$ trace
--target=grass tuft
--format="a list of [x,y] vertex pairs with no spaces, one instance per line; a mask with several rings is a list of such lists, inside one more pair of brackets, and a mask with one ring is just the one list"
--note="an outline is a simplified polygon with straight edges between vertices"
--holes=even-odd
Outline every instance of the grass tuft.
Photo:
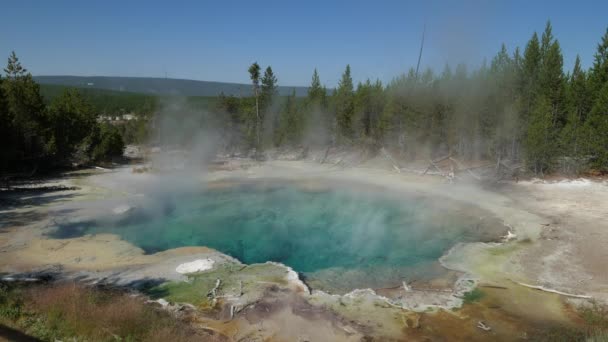
[[464,305],[465,304],[471,304],[480,300],[485,296],[485,294],[481,289],[477,288],[474,289],[468,292],[464,293],[463,298]]

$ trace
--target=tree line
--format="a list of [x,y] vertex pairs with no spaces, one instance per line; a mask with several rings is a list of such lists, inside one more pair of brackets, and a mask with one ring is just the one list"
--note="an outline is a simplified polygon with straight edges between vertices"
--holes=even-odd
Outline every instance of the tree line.
[[559,42],[553,35],[551,23],[547,22],[543,34],[534,33],[522,51],[518,46],[510,54],[504,44],[495,56],[475,70],[468,70],[464,63],[453,68],[448,64],[439,74],[428,68],[419,75],[413,68],[384,85],[379,81],[368,80],[354,85],[348,64],[337,86],[330,94],[322,84],[317,69],[313,74],[307,97],[299,100],[293,94],[284,99],[276,96],[277,79],[269,66],[260,82],[260,68],[256,61],[249,69],[255,96],[251,99],[221,95],[218,104],[229,147],[262,149],[286,146],[356,146],[374,151],[384,147],[406,159],[431,158],[452,154],[467,160],[510,160],[524,163],[528,171],[538,174],[550,172],[576,173],[591,169],[601,171],[608,171],[608,29],[598,45],[591,68],[584,71],[578,55],[572,71],[564,72],[563,57]]
[[21,172],[33,170],[47,170],[79,164],[106,160],[115,156],[120,156],[124,147],[123,139],[117,128],[111,125],[99,123],[91,106],[76,89],[67,89],[47,105],[40,91],[40,86],[34,81],[31,74],[22,66],[14,52],[8,57],[8,63],[4,71],[4,75],[0,74],[0,172]]
[[[336,88],[328,91],[315,68],[306,98],[296,97],[295,90],[287,97],[277,96],[278,80],[270,65],[263,69],[256,61],[248,69],[254,96],[240,97],[222,94],[217,98],[187,98],[188,114],[201,115],[196,126],[218,127],[225,151],[254,151],[259,158],[265,149],[303,147],[352,147],[375,152],[384,148],[406,160],[429,159],[450,155],[466,160],[510,160],[524,165],[529,172],[542,175],[548,172],[577,173],[592,170],[608,172],[608,29],[598,44],[591,67],[585,71],[578,56],[571,71],[564,72],[562,51],[549,21],[541,35],[534,33],[522,50],[518,46],[510,53],[504,44],[492,59],[471,71],[465,64],[445,66],[440,73],[428,68],[419,74],[413,68],[386,84],[368,79],[355,85],[348,64]],[[115,98],[112,94],[88,95],[73,89],[65,89],[50,101],[45,102],[38,85],[12,53],[0,81],[0,171],[58,167],[104,160],[120,154],[125,142],[140,143],[153,136],[154,113],[165,112],[161,103],[173,103],[174,99],[125,95],[119,102],[140,113],[142,119],[119,127],[97,122],[97,116],[107,112]],[[171,110],[164,115],[178,115]]]

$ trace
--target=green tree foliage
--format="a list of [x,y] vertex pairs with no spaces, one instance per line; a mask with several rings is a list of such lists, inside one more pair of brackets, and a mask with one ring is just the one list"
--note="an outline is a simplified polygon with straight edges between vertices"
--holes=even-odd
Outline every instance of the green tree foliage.
[[222,135],[224,138],[224,149],[233,152],[244,145],[244,139],[241,138],[246,134],[246,129],[242,122],[241,111],[241,101],[236,96],[227,96],[221,92],[215,110],[223,119],[220,124],[222,131]]
[[248,69],[252,83],[255,100],[255,123],[251,126],[254,126],[255,136],[255,145],[258,152],[261,146],[260,136],[261,124],[261,120],[259,108],[259,99],[260,77],[260,72],[261,68],[257,62],[254,62]]
[[4,85],[3,87],[4,79],[0,74],[0,145],[4,148],[0,148],[0,171],[8,169],[10,163],[14,157],[12,155],[14,148],[8,148],[14,141],[13,133],[12,128],[12,120],[9,114],[6,102],[6,97],[4,93]]
[[308,104],[310,105],[325,106],[326,96],[327,91],[321,84],[320,78],[316,68],[315,67],[313,74],[311,83],[308,89]]
[[550,102],[551,108],[552,124],[561,127],[565,121],[563,104],[564,97],[564,90],[563,59],[558,41],[554,39],[551,30],[551,25],[549,21],[542,37],[542,61],[539,75],[540,89],[540,95],[545,97]]
[[[254,96],[240,97],[221,95],[215,100],[188,99],[198,106],[207,103],[215,114],[203,116],[222,130],[223,148],[231,153],[257,151],[259,155],[263,147],[353,145],[376,151],[382,146],[407,159],[429,159],[451,155],[463,160],[507,160],[520,163],[529,171],[540,174],[554,171],[579,172],[582,166],[590,166],[597,170],[608,171],[608,93],[608,29],[598,45],[593,65],[589,70],[584,70],[578,57],[572,71],[564,74],[562,51],[548,21],[542,35],[533,34],[523,50],[516,48],[510,52],[503,43],[496,55],[474,70],[468,70],[465,65],[446,65],[440,74],[429,68],[419,74],[412,68],[385,84],[368,80],[354,86],[350,65],[346,66],[337,87],[330,97],[315,68],[306,99],[297,99],[293,91],[287,98],[276,95],[277,79],[271,67],[266,68],[263,77],[258,62],[248,68]],[[6,148],[1,151],[2,170],[11,165],[26,165],[26,161],[55,158],[67,161],[76,153],[96,159],[117,155],[122,145],[120,135],[129,142],[145,140],[145,121],[117,127],[96,124],[94,117],[105,111],[115,112],[121,109],[97,102],[112,102],[107,100],[71,91],[56,96],[46,107],[37,85],[12,53],[0,83],[0,140]],[[129,97],[116,101],[126,108],[146,108],[143,112],[153,111],[158,99]]]
[[[378,82],[365,81],[354,87],[350,66],[347,66],[332,96],[327,97],[327,91],[322,85],[318,72],[314,70],[306,100],[299,103],[293,95],[285,99],[275,120],[273,140],[275,146],[309,144],[319,140],[324,144],[365,145],[375,150],[385,147],[408,159],[431,158],[448,155],[455,155],[464,160],[497,159],[523,163],[528,170],[540,174],[555,171],[579,171],[578,167],[564,167],[564,161],[584,164],[584,160],[592,159],[594,168],[605,169],[604,116],[605,98],[600,96],[608,79],[608,30],[598,47],[593,67],[588,72],[584,71],[578,58],[571,73],[566,76],[563,69],[563,58],[559,42],[553,35],[551,23],[547,23],[542,35],[533,34],[522,52],[516,47],[511,54],[504,44],[492,59],[475,70],[469,71],[465,65],[447,66],[438,75],[428,68],[418,77],[414,69],[396,77],[385,86]],[[247,118],[251,118],[252,99],[234,99],[242,116],[241,125],[247,126]],[[318,132],[327,132],[333,139],[318,139]]]
[[379,80],[373,83],[369,79],[364,83],[359,83],[355,93],[354,108],[356,122],[355,127],[359,137],[374,145],[382,139],[382,132],[380,126],[380,117],[384,110],[384,88],[382,84]]
[[335,125],[335,115],[330,111],[327,97],[327,91],[326,87],[322,85],[317,69],[315,67],[305,103],[305,116],[302,117],[302,129],[308,133],[309,143],[324,145],[331,143],[331,135]]
[[5,78],[2,83],[3,93],[6,105],[5,120],[10,126],[9,132],[10,136],[9,141],[12,148],[6,154],[5,167],[10,167],[9,163],[14,163],[18,161],[39,159],[44,157],[44,149],[46,141],[45,123],[45,108],[38,84],[34,82],[32,77],[22,65],[13,51],[8,60],[7,66],[4,70]]
[[91,142],[88,146],[93,146],[91,156],[94,161],[106,160],[116,158],[121,156],[124,149],[124,143],[121,135],[117,127],[109,124],[103,124],[96,127],[96,128],[89,138]]
[[594,62],[589,73],[589,86],[592,94],[594,95],[592,98],[594,101],[600,93],[601,88],[608,82],[608,27],[606,31],[597,47],[597,50],[594,56]]
[[50,105],[46,106],[38,85],[22,65],[14,52],[9,57],[4,77],[0,79],[0,141],[2,145],[0,152],[0,171],[22,171],[34,169],[45,169],[67,165],[74,160],[74,156],[80,156],[80,161],[90,160],[94,152],[93,159],[100,160],[108,156],[120,155],[124,146],[121,135],[116,128],[99,128],[91,106],[77,90],[65,90],[61,95],[55,98]]
[[535,101],[535,105],[532,110],[531,115],[531,120],[528,127],[526,139],[526,158],[530,168],[535,173],[541,175],[550,170],[554,162],[553,158],[555,151],[554,139],[555,131],[552,124],[552,116],[551,103],[548,99],[541,97]]
[[274,104],[277,94],[278,81],[270,66],[268,66],[261,81],[260,106],[262,110],[262,127],[264,139],[267,143],[264,145],[267,145],[269,141],[274,141],[279,129],[279,123],[278,108]]
[[539,83],[538,76],[541,64],[541,54],[540,45],[537,33],[535,32],[527,44],[524,53],[521,70],[521,83],[520,90],[522,97],[522,120],[527,123],[528,116],[533,104],[533,100],[538,94],[538,87]]
[[275,142],[277,145],[286,144],[292,146],[296,146],[301,142],[303,131],[303,127],[304,123],[302,118],[301,111],[297,105],[295,92],[295,88],[287,98],[280,121],[280,128],[275,136]]
[[347,65],[335,93],[334,98],[338,132],[337,132],[339,140],[343,140],[350,141],[354,136],[353,122],[354,112],[354,89],[350,65]]
[[608,81],[601,89],[585,123],[586,143],[586,150],[592,158],[592,166],[603,171],[608,171]]
[[555,163],[555,159],[561,151],[557,147],[559,143],[560,131],[567,121],[567,114],[565,92],[566,87],[563,71],[563,59],[558,41],[553,37],[551,25],[549,21],[542,35],[540,48],[537,52],[536,33],[529,42],[523,61],[523,70],[524,84],[521,96],[524,102],[521,114],[524,121],[523,127],[528,127],[524,147],[530,167],[536,173],[544,173],[550,170]]
[[261,81],[261,88],[260,101],[262,110],[267,110],[271,106],[273,98],[276,96],[277,90],[278,84],[277,86],[278,81],[272,70],[271,66],[268,66],[265,71],[264,75]]
[[53,156],[54,160],[62,161],[67,160],[71,157],[76,150],[79,144],[92,132],[96,125],[96,119],[91,107],[76,89],[66,89],[63,94],[55,99],[51,104],[48,110],[48,120],[49,137],[47,145],[47,151]]
[[590,102],[588,90],[586,73],[581,66],[580,57],[577,56],[572,74],[570,76],[567,87],[567,118],[566,123],[560,134],[560,149],[565,156],[572,157],[576,157],[580,155],[581,151],[581,145],[585,140],[585,134],[583,126],[590,108]]

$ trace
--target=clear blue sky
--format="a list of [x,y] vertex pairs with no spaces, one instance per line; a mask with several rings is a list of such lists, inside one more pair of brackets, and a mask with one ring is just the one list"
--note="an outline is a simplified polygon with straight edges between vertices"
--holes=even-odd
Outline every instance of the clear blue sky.
[[371,78],[387,81],[416,64],[423,23],[427,22],[427,34],[422,66],[442,69],[446,62],[455,63],[463,61],[475,67],[484,57],[491,58],[504,42],[511,52],[515,46],[523,47],[534,31],[542,31],[548,18],[552,22],[555,35],[560,41],[568,70],[572,67],[576,54],[580,54],[585,67],[590,67],[596,46],[608,25],[608,1],[360,1],[109,1],[20,1],[3,2],[0,24],[0,55],[6,56],[14,49],[25,66],[35,75],[89,75],[146,76],[167,77],[230,82],[248,82],[247,66],[254,61],[272,66],[282,85],[308,85],[314,67],[318,68],[323,83],[330,87],[335,86],[346,64],[350,63],[355,81]]

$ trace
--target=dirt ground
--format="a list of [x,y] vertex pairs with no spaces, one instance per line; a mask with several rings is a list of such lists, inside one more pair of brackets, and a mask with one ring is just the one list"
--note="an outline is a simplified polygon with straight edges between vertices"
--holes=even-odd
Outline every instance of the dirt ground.
[[601,180],[576,179],[547,181],[535,180],[523,182],[505,187],[506,194],[521,206],[546,218],[538,242],[521,251],[515,259],[522,265],[526,276],[538,283],[568,291],[590,295],[597,299],[608,301],[608,208],[608,184]]

